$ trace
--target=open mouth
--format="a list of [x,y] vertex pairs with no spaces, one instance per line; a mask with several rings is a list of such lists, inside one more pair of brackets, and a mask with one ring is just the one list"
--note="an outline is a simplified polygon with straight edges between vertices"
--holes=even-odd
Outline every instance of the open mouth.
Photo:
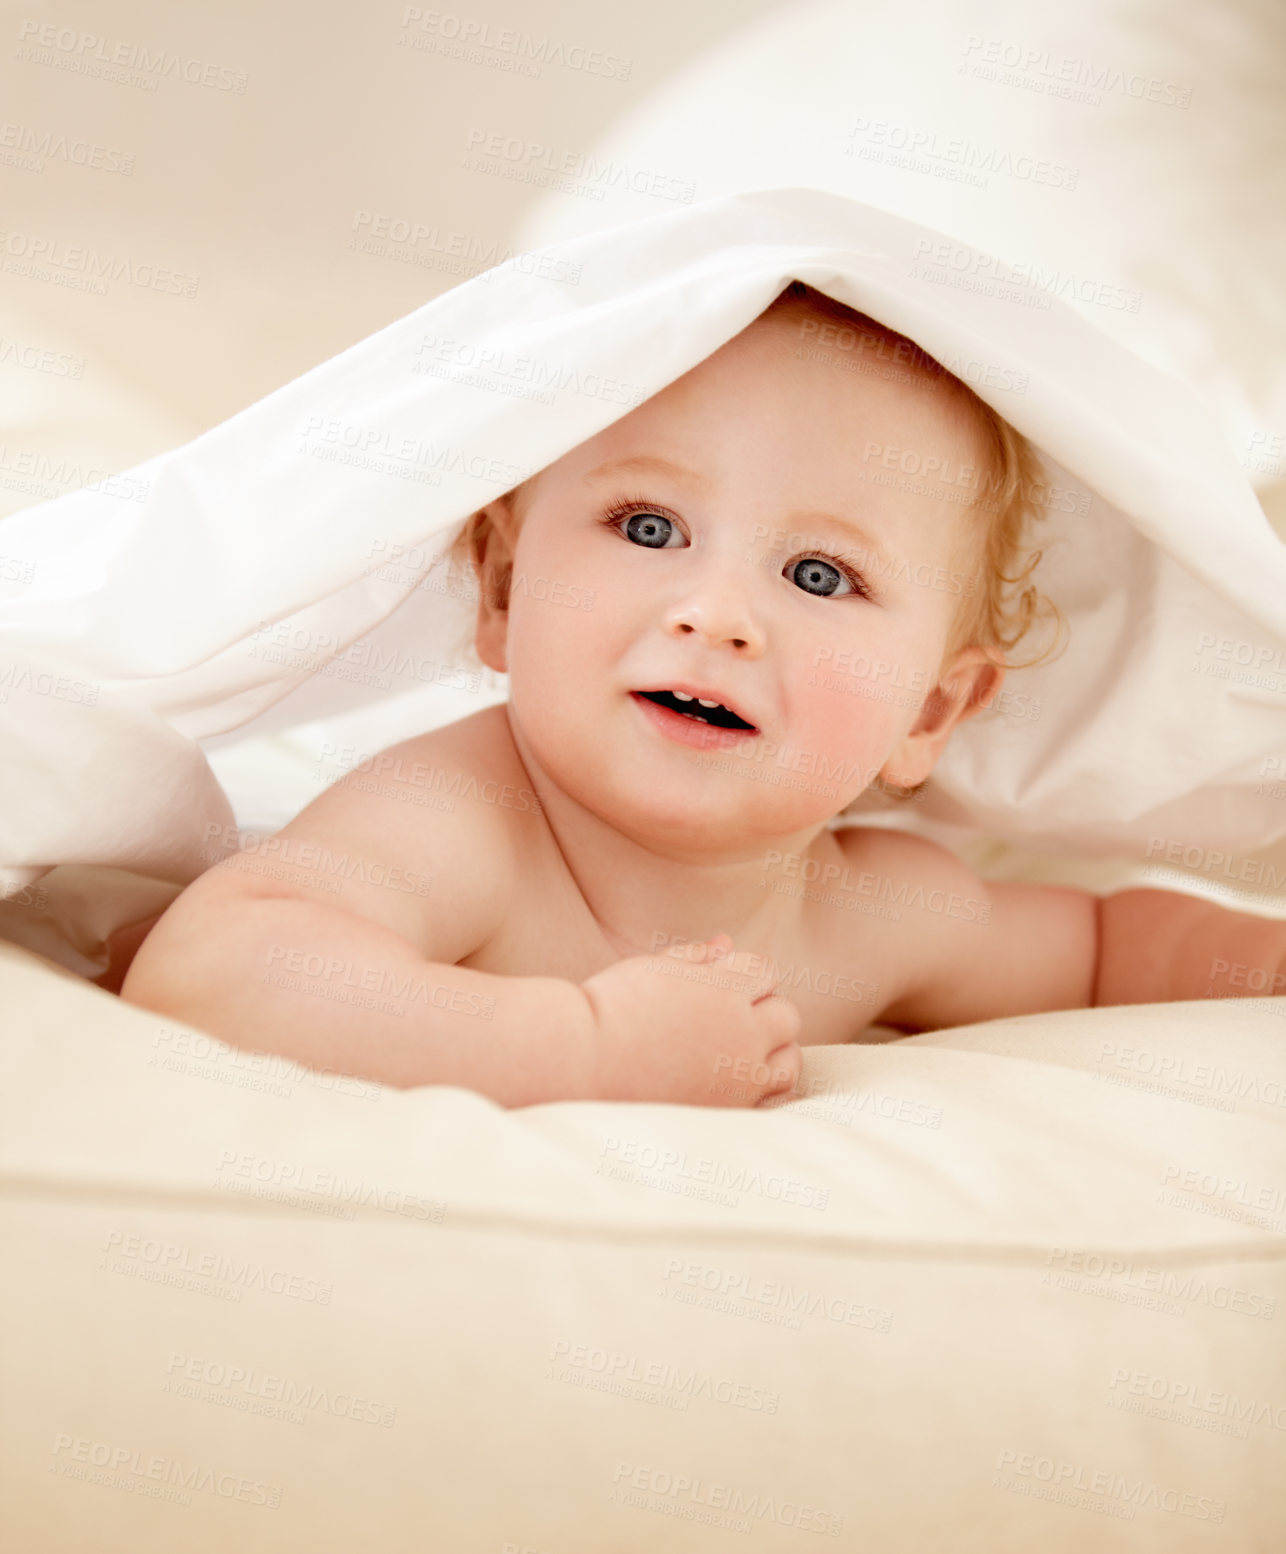
[[645,691],[636,693],[646,699],[699,722],[707,723],[720,728],[754,731],[754,726],[721,704],[708,707],[702,702],[691,698],[685,701],[668,691]]

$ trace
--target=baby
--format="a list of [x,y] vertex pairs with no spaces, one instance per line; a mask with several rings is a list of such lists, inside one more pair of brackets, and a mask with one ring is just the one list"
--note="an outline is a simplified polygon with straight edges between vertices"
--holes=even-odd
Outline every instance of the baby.
[[[747,1107],[795,1086],[802,1045],[856,1041],[1037,1011],[1211,996],[1215,960],[1286,964],[1286,925],[1160,890],[1128,890],[1103,898],[1071,887],[984,882],[948,849],[898,830],[832,824],[868,788],[914,797],[959,724],[996,699],[1014,646],[1038,614],[1035,590],[1005,596],[1040,477],[1032,448],[965,385],[904,338],[796,281],[747,328],[677,381],[468,520],[455,556],[478,571],[477,656],[509,681],[509,700],[385,751],[379,785],[351,771],[280,831],[273,878],[236,853],[201,875],[163,914],[130,965],[121,996],[246,1047],[401,1086],[451,1083],[511,1106],[585,1098]],[[932,459],[956,477],[944,487],[896,474]],[[431,789],[457,794],[448,812],[424,802]]]

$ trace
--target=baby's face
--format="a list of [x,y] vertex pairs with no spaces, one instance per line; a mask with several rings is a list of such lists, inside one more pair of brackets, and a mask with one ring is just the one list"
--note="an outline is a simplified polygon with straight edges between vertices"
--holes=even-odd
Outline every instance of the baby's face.
[[[954,570],[962,508],[885,469],[885,452],[950,459],[953,467],[977,464],[978,448],[941,387],[887,371],[890,363],[869,352],[842,366],[796,356],[802,312],[791,310],[754,324],[676,382],[537,475],[518,534],[507,613],[480,612],[478,645],[485,662],[510,674],[509,713],[528,751],[563,792],[622,831],[686,848],[705,843],[711,853],[820,828],[880,776],[898,784],[922,781],[950,731],[907,738],[939,676],[953,614],[969,581]],[[732,709],[755,730],[728,733],[659,709],[640,694],[687,686]]]

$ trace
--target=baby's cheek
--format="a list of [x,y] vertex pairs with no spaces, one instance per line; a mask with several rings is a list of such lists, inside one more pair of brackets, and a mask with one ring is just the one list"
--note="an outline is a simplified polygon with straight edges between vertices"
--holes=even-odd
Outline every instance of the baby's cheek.
[[550,666],[585,662],[586,644],[594,638],[597,616],[593,594],[576,583],[556,575],[552,579],[528,575],[510,595],[509,647],[511,656],[522,655]]
[[865,786],[874,779],[900,731],[896,694],[876,679],[847,672],[819,669],[801,689],[796,705],[799,711],[795,739],[800,748],[815,759],[818,770],[828,770],[847,785]]

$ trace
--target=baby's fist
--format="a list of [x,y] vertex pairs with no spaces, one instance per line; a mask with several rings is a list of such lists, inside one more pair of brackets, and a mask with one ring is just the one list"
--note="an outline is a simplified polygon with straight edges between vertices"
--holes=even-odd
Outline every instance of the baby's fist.
[[731,939],[721,934],[715,940],[672,946],[666,955],[636,956],[617,962],[580,985],[594,1013],[598,1076],[596,1092],[601,1098],[745,1108],[795,1087],[802,1059],[797,1041],[802,1022],[797,1008],[772,994],[777,978],[752,971],[753,956],[730,953]]

